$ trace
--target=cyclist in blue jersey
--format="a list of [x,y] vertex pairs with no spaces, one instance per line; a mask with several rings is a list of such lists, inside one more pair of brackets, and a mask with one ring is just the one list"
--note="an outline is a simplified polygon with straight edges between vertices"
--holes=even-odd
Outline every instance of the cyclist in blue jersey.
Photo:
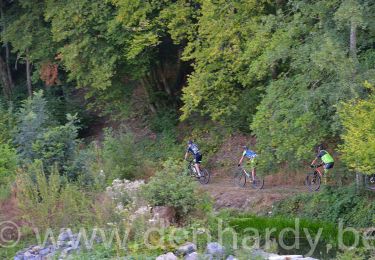
[[242,156],[238,164],[238,168],[239,167],[241,166],[243,161],[245,157],[249,159],[249,164],[251,168],[252,174],[252,179],[255,180],[255,173],[256,159],[257,155],[254,151],[250,150],[247,146],[243,146],[244,152],[243,150]]
[[198,177],[202,176],[201,175],[200,168],[200,164],[202,160],[202,155],[200,151],[199,152],[199,147],[191,140],[188,141],[188,146],[185,155],[185,159],[186,161],[189,154],[189,153],[193,155],[194,159],[194,164]]

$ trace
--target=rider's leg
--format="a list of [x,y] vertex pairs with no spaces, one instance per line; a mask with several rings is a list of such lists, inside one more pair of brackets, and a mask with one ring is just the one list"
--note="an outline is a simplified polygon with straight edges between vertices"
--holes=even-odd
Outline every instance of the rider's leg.
[[333,168],[334,163],[327,163],[329,164],[324,164],[324,175],[323,177],[324,185],[328,185],[326,184],[330,183],[331,176],[327,173],[329,173],[329,169]]
[[200,164],[199,163],[195,163],[195,167],[198,177],[202,176],[201,175],[200,168]]
[[254,182],[256,173],[255,164],[255,158],[253,158],[250,163],[251,168],[252,172],[252,179]]
[[200,164],[202,160],[202,156],[201,154],[197,154],[195,157],[195,167],[199,178],[200,176],[201,178]]

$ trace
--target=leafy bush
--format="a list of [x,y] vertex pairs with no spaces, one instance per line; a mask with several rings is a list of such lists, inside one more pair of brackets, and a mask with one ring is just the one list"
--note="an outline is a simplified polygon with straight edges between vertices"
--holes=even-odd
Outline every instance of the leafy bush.
[[175,110],[170,109],[170,110],[165,109],[157,112],[150,120],[150,124],[151,130],[152,130],[159,133],[166,132],[173,132],[178,122],[178,117]]
[[174,207],[179,217],[181,217],[193,211],[202,201],[204,195],[198,193],[198,188],[197,183],[184,173],[184,168],[182,164],[178,164],[171,160],[164,162],[164,169],[158,172],[150,179],[149,183],[143,186],[143,193],[146,200],[153,206],[169,206]]
[[86,148],[78,150],[75,155],[74,158],[70,164],[64,167],[66,174],[69,178],[73,178],[77,180],[80,186],[85,188],[89,190],[100,190],[104,188],[105,184],[105,174],[102,166],[101,157],[101,151],[98,146],[94,142]]
[[13,177],[14,177],[15,171],[17,167],[17,157],[15,149],[13,149],[10,145],[6,144],[1,144],[0,142],[0,186],[8,184],[9,180]]
[[141,158],[135,146],[134,136],[128,132],[123,132],[115,133],[110,129],[105,131],[105,136],[103,144],[103,155],[104,171],[109,177],[110,183],[114,178],[127,179],[132,179],[139,175],[138,172],[138,166]]
[[175,135],[173,133],[165,132],[158,135],[155,140],[149,139],[144,139],[140,141],[137,145],[137,150],[142,150],[143,152],[142,157],[150,161],[158,162],[167,160],[169,158],[173,158],[177,159],[181,157],[183,153],[183,149],[177,142]]
[[14,110],[12,105],[10,104],[7,106],[1,102],[0,103],[0,143],[8,143],[11,141],[12,137],[12,132],[15,126],[15,123],[16,119],[14,115]]
[[305,218],[310,218],[337,223],[342,219],[345,225],[360,227],[369,227],[374,225],[375,221],[373,214],[368,214],[371,212],[375,212],[375,206],[374,199],[375,199],[371,193],[358,193],[354,185],[347,187],[328,187],[316,194],[307,193],[298,195],[279,202],[275,204],[274,215],[290,216],[289,217],[293,216]]
[[366,250],[363,248],[352,248],[354,249],[347,250],[339,254],[338,254],[336,259],[341,260],[361,260],[374,259],[373,257],[375,252],[372,249],[372,253],[370,250]]

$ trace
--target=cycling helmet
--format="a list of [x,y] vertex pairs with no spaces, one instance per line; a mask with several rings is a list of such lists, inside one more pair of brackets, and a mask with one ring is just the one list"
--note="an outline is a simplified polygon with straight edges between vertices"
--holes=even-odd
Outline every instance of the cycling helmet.
[[325,148],[324,144],[321,144],[317,146],[317,150],[318,152],[325,149]]
[[248,147],[246,146],[241,147],[245,150],[248,150]]
[[193,141],[192,140],[188,140],[187,144],[189,145],[193,144]]

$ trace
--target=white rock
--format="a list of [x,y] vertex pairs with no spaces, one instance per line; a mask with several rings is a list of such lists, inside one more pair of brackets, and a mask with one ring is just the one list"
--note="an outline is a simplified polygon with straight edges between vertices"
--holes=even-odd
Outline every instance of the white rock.
[[197,247],[194,243],[188,242],[181,246],[177,249],[177,254],[180,255],[187,255],[197,251]]
[[196,252],[192,252],[194,253],[189,253],[191,254],[186,255],[184,259],[187,260],[198,260],[199,258],[198,253]]
[[221,257],[225,255],[225,248],[223,246],[216,242],[212,242],[214,243],[208,243],[206,249],[206,253],[212,255],[216,257]]
[[159,256],[155,259],[158,260],[178,260],[177,255],[176,257],[173,253],[169,252],[169,253],[162,255]]

